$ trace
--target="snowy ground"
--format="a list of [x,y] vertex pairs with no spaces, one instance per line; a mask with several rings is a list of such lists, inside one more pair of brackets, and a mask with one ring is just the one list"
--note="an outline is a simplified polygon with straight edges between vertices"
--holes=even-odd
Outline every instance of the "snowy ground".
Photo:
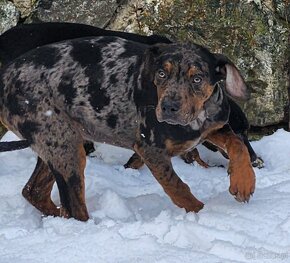
[[[253,143],[255,149],[265,162],[265,169],[255,169],[257,180],[257,189],[249,204],[239,204],[228,192],[229,182],[225,168],[214,167],[207,169],[194,165],[189,165],[177,158],[173,159],[175,169],[182,179],[190,186],[192,191],[205,205],[204,209],[197,214],[186,214],[184,210],[174,206],[146,167],[138,171],[129,169],[125,170],[122,166],[131,154],[130,151],[105,145],[98,146],[97,154],[100,158],[88,158],[86,172],[86,198],[91,220],[85,223],[70,219],[48,217],[43,219],[40,213],[24,200],[21,195],[22,188],[28,179],[36,163],[36,158],[29,149],[0,154],[0,263],[32,263],[41,262],[82,263],[122,262],[126,263],[143,262],[185,263],[190,262],[290,262],[290,133],[280,130],[273,135]],[[211,164],[220,164],[227,165],[227,161],[220,155],[199,147],[203,158]],[[3,140],[12,140],[16,137],[8,132]],[[59,202],[57,189],[54,188],[53,195],[55,202]]]

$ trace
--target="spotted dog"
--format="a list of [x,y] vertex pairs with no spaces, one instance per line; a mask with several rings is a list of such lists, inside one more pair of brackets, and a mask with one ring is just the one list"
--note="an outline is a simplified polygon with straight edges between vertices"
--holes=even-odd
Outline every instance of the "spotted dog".
[[[190,191],[189,187],[178,177],[171,164],[171,157],[188,152],[201,142],[207,141],[224,150],[229,157],[230,191],[239,202],[248,201],[255,188],[255,176],[251,164],[249,153],[242,140],[229,129],[223,128],[228,121],[230,110],[228,100],[219,83],[224,79],[227,92],[232,96],[238,98],[247,98],[247,91],[244,81],[236,67],[224,56],[214,54],[199,45],[191,44],[161,44],[150,46],[115,37],[94,37],[66,41],[41,47],[33,50],[16,59],[0,70],[0,118],[5,125],[21,138],[30,142],[32,150],[38,154],[38,163],[31,177],[23,190],[24,197],[45,215],[72,217],[84,221],[89,217],[85,202],[84,173],[86,157],[83,145],[84,140],[99,141],[132,149],[138,154],[171,199],[176,205],[188,211],[198,212],[204,206]],[[50,195],[54,180],[58,186],[61,204],[59,209],[52,201]]]
[[[8,64],[14,59],[27,52],[37,47],[56,42],[71,39],[90,36],[115,36],[141,43],[151,45],[161,43],[173,43],[165,37],[158,35],[145,36],[136,34],[117,31],[111,31],[84,24],[70,23],[48,22],[49,23],[29,24],[21,24],[10,29],[0,36],[0,63],[4,65]],[[253,167],[263,167],[263,160],[257,156],[250,144],[247,135],[247,131],[249,128],[249,124],[245,115],[241,109],[232,99],[228,97],[228,101],[230,108],[229,124],[232,130],[243,139],[244,142],[249,152]],[[208,168],[208,165],[200,159],[197,149],[193,149],[193,150],[181,156],[185,162],[192,163],[194,160],[201,165]],[[139,156],[135,154],[130,159],[125,165],[124,167],[139,168],[143,163]],[[26,146],[28,142],[9,144],[8,143],[2,147],[0,142],[0,150],[11,150]],[[93,144],[88,142],[84,144],[87,155],[94,150]],[[227,159],[229,157],[220,149],[209,143],[204,143],[205,146],[215,151],[220,150]]]

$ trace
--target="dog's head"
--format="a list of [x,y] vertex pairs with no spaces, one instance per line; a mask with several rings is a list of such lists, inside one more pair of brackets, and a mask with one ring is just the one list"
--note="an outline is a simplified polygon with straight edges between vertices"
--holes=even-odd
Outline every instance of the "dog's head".
[[218,82],[224,79],[226,90],[233,98],[243,99],[247,99],[247,91],[245,83],[240,73],[233,63],[227,58],[220,54],[213,54],[205,48],[194,44],[171,44],[169,45],[156,45],[148,49],[147,54],[147,67],[150,67],[154,84],[157,90],[158,102],[156,108],[156,115],[159,122],[166,122],[170,124],[177,124],[185,126],[193,122],[204,109],[205,103],[212,95]]

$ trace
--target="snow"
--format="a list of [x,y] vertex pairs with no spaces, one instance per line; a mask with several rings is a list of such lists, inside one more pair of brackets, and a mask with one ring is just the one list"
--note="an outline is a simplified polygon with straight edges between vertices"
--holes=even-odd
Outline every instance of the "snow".
[[[173,159],[174,168],[179,175],[190,187],[195,196],[205,203],[205,207],[198,214],[188,213],[174,205],[169,199],[145,166],[139,170],[126,169],[122,166],[131,155],[131,151],[103,144],[98,145],[95,157],[88,157],[86,171],[86,197],[90,220],[84,223],[71,219],[44,217],[21,196],[21,191],[32,172],[36,163],[36,157],[30,149],[0,154],[0,244],[0,263],[33,263],[54,262],[69,263],[90,262],[94,263],[111,262],[125,263],[146,262],[172,263],[179,262],[211,262],[290,262],[290,133],[283,130],[279,130],[274,134],[251,144],[265,162],[265,169],[255,169],[257,180],[256,192],[248,204],[237,203],[228,192],[229,182],[226,168],[218,167],[202,168],[196,164],[188,165],[178,158]],[[211,164],[227,166],[228,161],[219,154],[211,152],[200,145],[199,149],[203,159]],[[59,205],[58,189],[54,187],[52,195],[55,202]],[[13,140],[17,138],[9,131],[2,140]]]

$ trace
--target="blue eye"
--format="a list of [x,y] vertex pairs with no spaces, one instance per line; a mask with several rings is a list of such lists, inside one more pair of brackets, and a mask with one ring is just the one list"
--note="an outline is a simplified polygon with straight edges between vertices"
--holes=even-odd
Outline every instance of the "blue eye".
[[158,76],[161,78],[165,78],[166,77],[166,73],[162,70],[159,70],[158,72]]
[[194,76],[193,79],[194,84],[195,83],[199,83],[202,82],[202,78],[199,76]]

